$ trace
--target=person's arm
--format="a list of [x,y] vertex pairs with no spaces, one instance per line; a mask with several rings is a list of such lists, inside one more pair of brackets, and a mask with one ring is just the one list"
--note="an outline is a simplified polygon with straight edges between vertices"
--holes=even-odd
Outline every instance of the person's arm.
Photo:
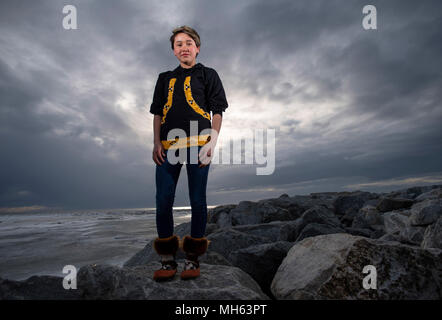
[[153,155],[153,159],[156,164],[160,165],[164,162],[164,158],[163,158],[165,155],[164,148],[161,142],[160,137],[160,132],[162,115],[154,115],[153,125],[154,139]]
[[[220,114],[214,114],[212,120],[212,129],[216,131],[216,132],[213,136],[215,139],[214,143],[216,144],[217,140],[218,137],[221,129],[222,121],[222,115]],[[212,140],[212,135],[211,138]]]
[[154,144],[159,143],[161,143],[160,138],[161,119],[162,117],[159,115],[154,115],[153,124],[154,140]]
[[227,109],[228,105],[223,86],[220,78],[217,73],[214,69],[209,69],[208,75],[209,79],[207,87],[207,103],[212,114],[212,131],[214,131],[211,135],[211,139],[206,148],[203,148],[201,155],[201,162],[206,166],[210,161],[213,156],[215,147],[219,136],[222,122],[222,113]]
[[154,142],[152,158],[156,164],[161,165],[164,161],[163,157],[165,156],[164,148],[161,142],[160,138],[160,134],[161,122],[163,111],[162,109],[164,104],[164,81],[160,73],[156,83],[154,91],[153,100],[151,105],[150,112],[154,115],[153,124],[153,128]]

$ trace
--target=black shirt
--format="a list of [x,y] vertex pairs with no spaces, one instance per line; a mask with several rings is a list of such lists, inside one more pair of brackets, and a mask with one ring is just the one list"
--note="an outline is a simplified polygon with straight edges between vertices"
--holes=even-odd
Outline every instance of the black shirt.
[[[192,68],[184,68],[180,65],[172,71],[167,71],[159,74],[153,97],[153,101],[150,108],[150,113],[162,116],[160,135],[160,139],[166,149],[188,147],[192,145],[197,145],[189,138],[198,136],[196,141],[199,146],[207,143],[208,134],[201,134],[202,130],[211,128],[211,118],[210,111],[213,114],[222,114],[228,106],[223,85],[217,73],[213,68],[207,67],[200,63],[196,63]],[[176,128],[184,130],[187,141],[176,136],[167,138],[169,131]],[[190,121],[197,121],[198,127],[198,131],[197,135],[191,133],[190,126]]]

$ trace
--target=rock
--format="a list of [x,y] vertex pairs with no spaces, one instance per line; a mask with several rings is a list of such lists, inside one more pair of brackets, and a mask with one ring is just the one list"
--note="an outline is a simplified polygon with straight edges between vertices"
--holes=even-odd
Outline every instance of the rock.
[[278,242],[249,246],[249,247],[233,251],[230,256],[233,265],[238,267],[250,275],[260,286],[264,293],[271,296],[270,285],[272,280],[279,266],[294,243],[283,241],[276,241]]
[[181,280],[178,272],[174,278],[165,282],[157,282],[152,279],[154,271],[160,267],[160,263],[153,262],[143,266],[121,268],[117,266],[103,265],[87,265],[82,267],[77,274],[78,288],[82,299],[93,300],[118,300],[125,299],[138,300],[142,299],[155,300],[178,300],[235,299],[246,300],[251,299],[266,300],[270,299],[262,291],[257,283],[247,274],[239,268],[219,265],[200,264],[201,276],[188,282]]
[[415,199],[422,194],[430,191],[434,189],[442,188],[442,185],[434,185],[430,186],[417,186],[409,188],[393,191],[387,194],[385,194],[386,197],[395,198],[402,198],[414,200]]
[[318,192],[316,193],[310,193],[310,198],[314,199],[318,199],[330,201],[334,202],[341,194],[338,192]]
[[281,234],[281,228],[287,223],[283,221],[272,221],[274,222],[267,223],[248,225],[241,225],[232,227],[232,229],[240,232],[261,237],[268,239],[267,242],[273,242],[283,240],[287,240],[284,238],[285,234]]
[[[278,269],[271,285],[271,291],[276,299],[431,299],[440,300],[442,296],[442,250],[435,249],[429,250],[397,243],[377,240],[345,234],[330,234],[307,238],[295,244],[290,250]],[[369,264],[376,268],[377,274],[376,289],[364,289],[363,280],[369,275],[363,273],[363,268]]]
[[174,227],[174,234],[175,234],[180,237],[180,239],[184,237],[186,235],[190,235],[191,231],[191,222],[189,221],[190,222],[182,223]]
[[299,235],[299,234],[303,227],[305,227],[305,223],[302,218],[298,218],[297,220],[284,223],[281,227],[280,232],[280,240],[282,240],[292,242],[296,241],[296,240]]
[[[160,267],[160,258],[153,248],[153,239],[141,250],[125,263],[123,267],[103,265],[88,265],[81,269],[81,281],[76,282],[80,290],[66,290],[61,286],[63,278],[50,276],[35,276],[23,281],[0,279],[0,299],[184,299],[290,299],[294,298],[309,299],[440,299],[442,295],[441,284],[442,215],[440,211],[441,203],[441,186],[407,188],[399,192],[377,194],[366,192],[324,192],[292,197],[284,194],[277,198],[241,202],[237,205],[223,205],[209,210],[205,236],[210,240],[208,251],[199,258],[203,270],[207,271],[205,277],[188,282],[179,280],[179,276],[167,283],[152,282],[153,272]],[[376,266],[378,273],[378,290],[362,289],[362,268],[369,264]],[[181,238],[190,233],[191,221],[175,227],[174,232]],[[175,255],[181,271],[185,255],[180,249]]]
[[216,224],[220,228],[227,228],[232,226],[232,221],[231,216],[230,214],[226,212],[222,212],[219,216],[219,217]]
[[236,205],[231,204],[229,205],[221,205],[214,208],[208,210],[208,217],[207,222],[209,223],[213,223],[217,224],[219,228],[223,228],[226,227],[231,226],[230,212],[234,207],[235,209]]
[[378,225],[384,225],[383,216],[374,206],[366,206],[362,208],[361,209],[361,213],[363,213],[365,221],[366,221],[369,226]]
[[305,211],[301,217],[304,225],[302,228],[306,225],[310,223],[314,223],[323,224],[340,228],[341,224],[339,220],[335,215],[333,211],[324,207],[320,206],[313,206],[313,207]]
[[442,249],[442,218],[440,217],[437,221],[437,222],[427,227],[424,234],[422,244],[421,242],[421,247],[426,249],[431,248],[435,248]]
[[206,236],[218,230],[219,228],[219,226],[217,224],[213,223],[207,223],[206,225],[205,236]]
[[304,227],[296,240],[296,242],[303,240],[304,238],[311,237],[319,235],[327,234],[340,233],[345,232],[345,230],[341,228],[332,225],[315,223],[310,223]]
[[394,241],[399,242],[400,238],[399,236],[399,232],[395,233],[397,234],[393,234],[387,233],[385,234],[379,238],[378,239],[378,240],[383,241]]
[[[184,236],[192,234],[191,233],[191,222],[189,221],[190,222],[182,223],[174,227],[174,234],[175,234],[180,237],[180,239],[184,238]],[[206,225],[205,234],[206,238],[210,233],[212,233],[219,229],[218,225],[215,223],[207,223]]]
[[[378,229],[383,229],[384,222],[383,215],[373,206],[363,206],[359,211],[357,215],[353,219],[351,227],[354,228],[362,228],[375,230]],[[381,226],[383,228],[377,228],[377,226]]]
[[378,195],[369,192],[355,191],[356,192],[345,193],[336,198],[333,204],[335,209],[335,214],[342,216],[347,216],[347,219],[350,219],[351,216],[355,216],[358,212],[364,205],[367,201],[378,198]]
[[203,256],[199,258],[199,261],[203,263],[215,265],[221,265],[232,266],[232,265],[225,257],[218,253],[210,250],[208,250],[206,254]]
[[[263,213],[262,218],[262,222],[266,223],[274,221],[281,221],[294,220],[299,217],[299,213],[298,215],[296,211],[290,211],[286,209],[280,208],[271,207],[267,206],[268,207],[260,207],[259,211],[260,210],[265,210]],[[292,213],[295,212],[295,214]]]
[[266,202],[276,207],[287,209],[288,209],[293,206],[293,202],[291,198],[286,194],[284,194],[279,197],[280,198],[272,199],[268,199],[262,200],[260,201]]
[[433,189],[427,192],[421,194],[414,199],[416,203],[417,202],[420,202],[426,200],[433,200],[442,199],[442,188],[436,188],[438,189]]
[[442,214],[442,199],[428,199],[421,202],[416,203],[410,210],[411,213],[410,218],[410,224],[414,226],[425,226],[434,223]]
[[262,222],[281,221],[289,221],[294,220],[300,217],[305,210],[304,208],[300,206],[289,197],[279,197],[281,198],[262,200],[258,201],[258,205],[257,210],[262,216]]
[[408,244],[420,246],[421,242],[422,242],[424,237],[425,227],[417,227],[415,226],[407,225],[402,229],[400,230],[399,234],[399,238],[400,242],[406,243]]
[[233,226],[238,225],[258,224],[263,222],[263,215],[264,211],[256,212],[257,204],[251,201],[241,201],[238,206],[231,210],[230,214]]
[[51,276],[46,275],[42,276],[32,276],[25,280],[19,281],[4,279],[0,278],[0,299],[3,300],[74,300],[80,298],[78,290],[74,289],[64,289],[63,284],[63,277]]
[[407,214],[409,214],[409,212],[399,211],[391,211],[393,212],[388,212],[384,214],[384,224],[385,232],[388,233],[395,234],[393,233],[400,232],[408,223],[408,218]]
[[330,210],[334,210],[334,202],[337,197],[336,195],[332,195],[325,193],[315,193],[311,195],[313,196],[297,195],[290,197],[291,203],[299,208],[299,212],[302,213],[311,208],[315,206],[321,206]]
[[349,228],[345,228],[346,232],[352,235],[363,236],[363,237],[372,238],[372,233],[370,230],[362,228],[358,228],[348,227]]
[[287,209],[283,208],[277,207],[269,203],[263,202],[259,202],[254,210],[257,215],[261,217],[261,222],[266,223],[273,221],[277,221],[292,220],[296,219],[299,216],[293,215],[295,216],[291,216],[290,212]]
[[377,210],[381,212],[387,212],[401,209],[405,209],[410,208],[413,204],[413,200],[401,198],[395,198],[381,197],[376,207]]
[[270,238],[255,235],[242,232],[232,229],[223,229],[209,235],[207,238],[211,241],[209,245],[209,250],[214,251],[220,254],[225,257],[229,261],[231,261],[229,256],[231,252],[254,245],[272,242]]

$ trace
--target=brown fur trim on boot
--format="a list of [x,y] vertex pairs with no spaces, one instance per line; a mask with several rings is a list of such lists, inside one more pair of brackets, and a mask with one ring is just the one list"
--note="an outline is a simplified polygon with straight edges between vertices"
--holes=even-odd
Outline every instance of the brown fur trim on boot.
[[194,238],[188,235],[184,237],[183,242],[183,251],[187,254],[188,254],[192,256],[200,256],[204,254],[207,250],[209,242],[207,238],[204,237],[200,238]]
[[179,240],[177,235],[173,235],[173,236],[166,238],[156,238],[153,244],[153,246],[156,252],[160,255],[175,255],[179,247]]

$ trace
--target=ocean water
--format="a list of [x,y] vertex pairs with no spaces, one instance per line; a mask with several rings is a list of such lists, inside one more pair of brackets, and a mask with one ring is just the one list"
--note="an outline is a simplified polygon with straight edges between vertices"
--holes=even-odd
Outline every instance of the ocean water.
[[[46,213],[18,213],[0,214],[0,277],[13,280],[22,280],[34,275],[52,275],[64,277],[62,270],[67,265],[74,265],[79,270],[82,265],[93,263],[101,264],[103,263],[121,266],[148,243],[157,236],[155,216],[155,209],[119,209],[66,211]],[[174,208],[174,226],[191,220],[191,208]]]

